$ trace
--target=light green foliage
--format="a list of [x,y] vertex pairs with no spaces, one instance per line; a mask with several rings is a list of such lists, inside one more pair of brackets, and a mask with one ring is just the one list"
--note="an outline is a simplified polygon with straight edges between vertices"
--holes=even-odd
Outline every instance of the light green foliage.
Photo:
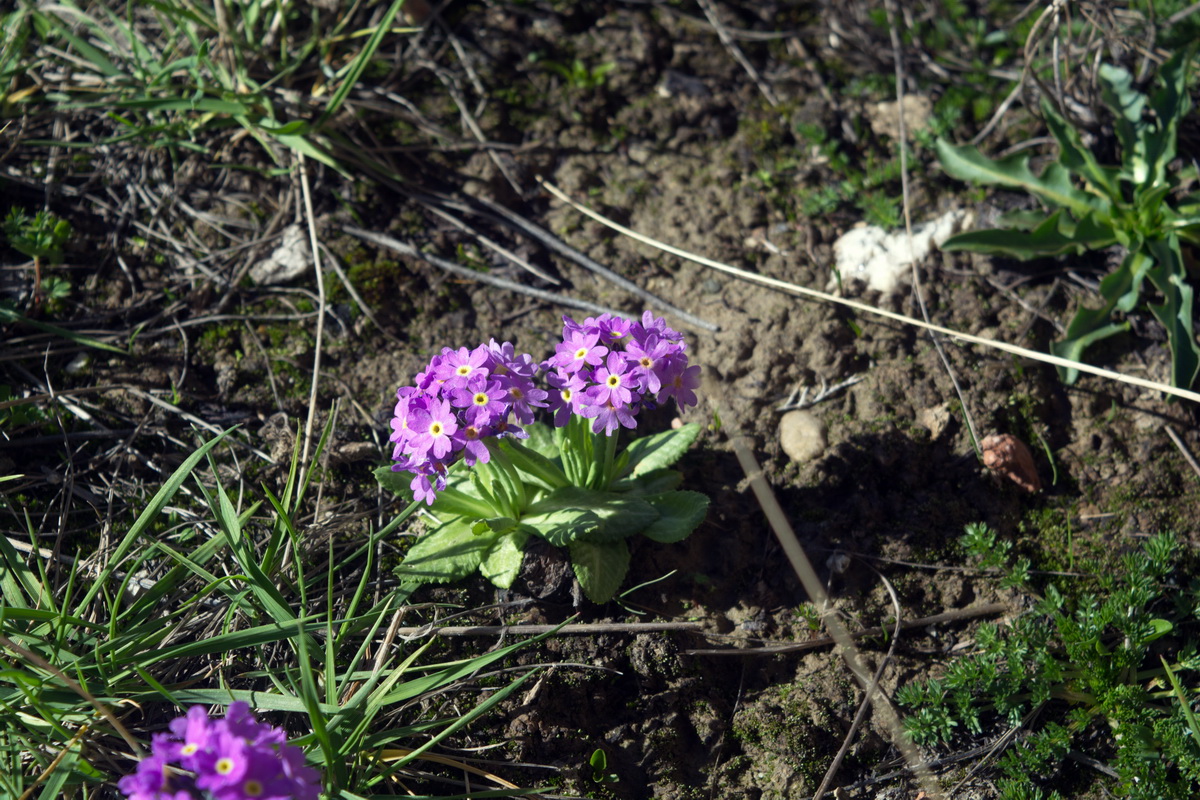
[[63,248],[73,232],[69,223],[44,210],[40,210],[31,218],[23,208],[13,207],[4,221],[3,230],[6,241],[13,248],[31,258],[43,260],[51,264],[60,264],[63,259]]
[[870,151],[861,160],[852,160],[822,126],[802,122],[796,126],[797,135],[816,151],[839,180],[803,190],[800,197],[800,210],[807,218],[830,213],[843,205],[852,205],[858,209],[868,223],[887,229],[894,229],[902,225],[901,198],[897,193],[887,191],[885,187],[899,181],[899,159],[894,157],[882,158]]
[[[371,655],[388,622],[402,611],[409,591],[401,587],[374,597],[366,589],[375,574],[371,560],[381,539],[391,534],[414,508],[390,526],[364,535],[358,552],[343,555],[344,563],[366,563],[357,584],[335,584],[332,566],[307,574],[297,521],[309,483],[301,480],[295,455],[280,497],[263,487],[263,500],[247,504],[224,488],[212,457],[228,432],[201,446],[170,476],[107,554],[97,575],[88,575],[76,560],[64,575],[51,576],[46,560],[26,558],[3,536],[0,542],[0,796],[85,797],[134,768],[132,762],[111,755],[148,747],[149,736],[191,704],[224,704],[243,699],[257,709],[287,713],[310,763],[324,771],[327,798],[349,798],[385,794],[394,784],[386,777],[503,701],[537,670],[531,670],[449,719],[430,720],[415,712],[431,693],[442,693],[532,642],[523,642],[470,659],[441,663],[419,663],[429,644],[398,645],[378,662]],[[183,524],[169,506],[188,482],[207,508]],[[82,694],[84,689],[123,718],[100,717]],[[333,426],[327,426],[313,459],[315,464]],[[194,474],[207,458],[211,474]]]
[[540,59],[536,53],[530,55],[530,60],[536,62],[543,68],[559,76],[570,89],[578,91],[593,91],[603,86],[607,79],[608,74],[614,70],[617,66],[615,62],[607,62],[590,69],[581,59],[574,58],[569,65],[548,59]]
[[[490,462],[453,470],[430,510],[438,522],[411,547],[396,574],[407,584],[456,581],[478,570],[498,587],[509,588],[520,573],[522,552],[531,535],[568,550],[575,573],[586,595],[595,602],[606,602],[616,594],[629,568],[628,538],[640,534],[660,543],[678,542],[690,535],[706,517],[708,499],[700,493],[676,490],[683,476],[668,467],[681,457],[700,432],[699,423],[633,440],[620,455],[615,453],[616,437],[592,435],[587,420],[573,416],[568,426],[553,431],[540,424],[525,426],[530,436],[523,444],[511,438],[489,443]],[[381,486],[402,497],[411,498],[410,475],[384,466],[374,472]]]
[[[1170,582],[1179,547],[1173,534],[1159,534],[1148,539],[1141,550],[1125,555],[1118,570],[1101,573],[1092,586],[1068,586],[1069,595],[1048,584],[1032,611],[1016,618],[1008,627],[982,624],[975,634],[976,651],[951,663],[941,679],[906,685],[897,692],[897,701],[913,710],[904,723],[915,740],[924,744],[950,740],[959,732],[977,736],[994,720],[1008,727],[1028,724],[1035,709],[1045,721],[1031,736],[1009,750],[997,764],[1004,777],[996,782],[1004,798],[1048,797],[1036,782],[1055,773],[1067,751],[1092,739],[1085,729],[1106,725],[1118,752],[1113,765],[1120,775],[1122,792],[1137,797],[1190,797],[1200,790],[1200,746],[1187,733],[1195,691],[1183,688],[1173,675],[1200,667],[1192,640],[1183,634],[1192,627],[1197,610],[1186,603],[1167,603],[1178,597]],[[986,568],[1002,568],[1029,592],[1029,566],[1012,566],[1009,546],[984,524],[968,525],[961,544]],[[1062,705],[1065,725],[1054,720],[1049,704]],[[1174,707],[1162,702],[1174,693]],[[1194,590],[1187,595],[1193,607],[1196,597]]]
[[[1193,294],[1180,248],[1182,242],[1200,245],[1200,195],[1173,197],[1181,183],[1197,174],[1194,166],[1172,172],[1178,125],[1191,106],[1187,94],[1187,73],[1194,50],[1190,48],[1175,55],[1159,70],[1157,91],[1147,96],[1134,88],[1132,76],[1122,68],[1104,64],[1099,71],[1102,99],[1113,115],[1123,163],[1118,166],[1102,166],[1077,132],[1048,101],[1041,105],[1046,122],[1059,147],[1059,158],[1038,175],[1031,172],[1027,154],[992,160],[971,147],[958,147],[938,139],[937,153],[946,173],[963,180],[1033,193],[1049,210],[1048,215],[1012,214],[1005,228],[970,232],[953,237],[942,246],[944,250],[968,250],[1028,259],[1081,252],[1121,244],[1126,250],[1125,260],[1099,284],[1104,303],[1098,308],[1081,308],[1069,324],[1065,339],[1051,346],[1055,354],[1078,362],[1089,345],[1127,329],[1127,323],[1114,320],[1114,314],[1134,311],[1142,302],[1142,286],[1147,279],[1163,300],[1148,307],[1166,329],[1172,355],[1171,383],[1175,386],[1190,389],[1200,371],[1200,351],[1193,332]],[[1076,380],[1079,371],[1070,368],[1061,372],[1068,383]]]

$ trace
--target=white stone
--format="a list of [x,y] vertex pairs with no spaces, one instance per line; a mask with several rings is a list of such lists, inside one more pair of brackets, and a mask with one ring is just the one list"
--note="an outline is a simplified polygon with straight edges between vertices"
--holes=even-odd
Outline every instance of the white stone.
[[910,249],[906,232],[902,230],[890,233],[879,227],[862,224],[846,232],[833,245],[837,271],[826,286],[829,291],[837,286],[839,274],[843,285],[854,281],[866,283],[868,288],[885,293],[891,292],[902,282],[908,282],[911,277],[911,263],[923,260],[935,245],[939,245],[961,228],[967,216],[964,210],[953,210],[936,219],[913,226],[912,245]]
[[825,425],[817,416],[806,410],[794,410],[782,415],[779,426],[780,441],[783,451],[796,463],[804,463],[819,457],[828,445]]
[[299,224],[293,224],[284,229],[280,245],[276,249],[268,258],[252,267],[249,273],[252,280],[259,285],[270,285],[286,283],[296,279],[311,268],[311,248],[304,230]]

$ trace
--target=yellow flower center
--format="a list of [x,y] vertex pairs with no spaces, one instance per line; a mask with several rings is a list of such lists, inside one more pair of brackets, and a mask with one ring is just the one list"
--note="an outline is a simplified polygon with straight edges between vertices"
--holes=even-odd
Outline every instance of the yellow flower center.
[[460,376],[466,376],[470,374],[473,368],[469,365],[460,365],[456,370],[456,374]]
[[488,404],[489,398],[487,394],[482,392],[474,394],[473,401],[474,405],[483,406]]
[[620,386],[621,381],[619,375],[610,375],[607,379],[606,384],[611,388],[615,388]]
[[430,427],[429,431],[431,435],[438,436],[442,435],[443,431],[443,425],[439,422],[433,422]]
[[585,358],[588,352],[588,348],[580,347],[575,353],[575,358],[580,359]]
[[245,795],[252,797],[260,796],[263,792],[263,785],[260,781],[253,779],[245,781],[242,788]]
[[230,774],[233,770],[235,765],[233,760],[229,758],[221,758],[216,762],[215,767],[216,772],[223,775]]

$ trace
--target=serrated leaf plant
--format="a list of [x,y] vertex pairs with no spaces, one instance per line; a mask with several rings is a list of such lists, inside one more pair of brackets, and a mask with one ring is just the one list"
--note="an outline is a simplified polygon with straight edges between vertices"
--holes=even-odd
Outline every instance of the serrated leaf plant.
[[[941,678],[901,686],[895,697],[909,711],[904,726],[918,744],[929,745],[963,736],[980,736],[995,723],[1021,731],[1021,738],[997,762],[997,787],[1002,798],[1059,797],[1049,784],[1069,751],[1100,747],[1118,780],[1117,795],[1141,798],[1194,797],[1200,790],[1200,747],[1192,732],[1196,689],[1184,686],[1177,674],[1192,684],[1199,664],[1194,636],[1197,615],[1196,587],[1184,592],[1172,579],[1181,546],[1174,534],[1164,533],[1148,538],[1140,551],[1127,553],[1114,568],[1100,569],[1093,586],[1081,586],[1085,578],[1062,574],[1062,589],[1048,583],[1032,608],[1005,625],[982,624],[976,632],[973,650],[949,663]],[[1012,578],[1014,565],[1009,546],[984,524],[968,525],[961,544],[984,567],[998,567]],[[1014,568],[1026,578],[1021,588],[1032,594],[1027,565]]]
[[[1159,298],[1147,306],[1166,329],[1172,357],[1171,384],[1190,389],[1200,369],[1200,352],[1193,329],[1193,288],[1189,283],[1182,246],[1200,246],[1200,195],[1177,196],[1183,181],[1196,175],[1196,167],[1173,168],[1179,124],[1191,107],[1187,92],[1189,65],[1196,49],[1188,48],[1164,62],[1157,76],[1158,89],[1147,95],[1138,89],[1132,76],[1122,67],[1104,63],[1098,70],[1102,101],[1112,113],[1121,156],[1120,166],[1105,166],[1083,142],[1079,132],[1044,98],[1041,105],[1045,121],[1059,148],[1058,158],[1037,175],[1029,167],[1029,155],[1012,155],[996,161],[981,154],[974,147],[953,145],[939,138],[935,149],[947,174],[968,182],[1028,191],[1048,209],[1045,215],[1022,213],[1010,215],[1002,228],[964,232],[944,242],[943,251],[965,250],[1006,256],[1024,260],[1073,254],[1120,245],[1126,250],[1124,260],[1100,282],[1101,306],[1080,308],[1069,324],[1064,339],[1051,345],[1053,354],[1078,362],[1089,345],[1128,329],[1128,323],[1113,318],[1117,313],[1128,314],[1144,303],[1143,286],[1148,279]],[[1071,384],[1078,376],[1078,369],[1060,369],[1063,379]]]
[[[409,550],[396,572],[406,585],[460,580],[478,571],[498,587],[509,588],[519,574],[526,545],[533,535],[568,551],[573,570],[585,594],[596,603],[611,600],[623,581],[631,561],[627,540],[638,534],[661,543],[681,541],[703,521],[709,500],[700,493],[677,490],[682,474],[669,468],[697,437],[700,427],[696,423],[634,440],[618,453],[618,430],[636,428],[638,413],[673,398],[679,406],[695,405],[700,367],[689,366],[682,335],[648,312],[635,322],[607,314],[578,323],[565,316],[563,338],[554,355],[540,364],[508,343],[491,342],[471,350],[445,348],[410,385],[399,389],[392,436],[395,464],[375,470],[380,485],[403,497],[426,502],[433,524]],[[552,416],[552,424],[537,423],[533,417],[540,408]],[[541,374],[552,391],[539,388],[535,379]]]

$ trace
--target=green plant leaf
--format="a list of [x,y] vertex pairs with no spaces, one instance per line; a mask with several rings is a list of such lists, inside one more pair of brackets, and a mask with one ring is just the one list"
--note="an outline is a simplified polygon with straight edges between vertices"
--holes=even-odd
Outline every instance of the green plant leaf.
[[522,524],[555,546],[566,546],[576,541],[606,542],[626,538],[642,531],[658,517],[658,513],[652,505],[639,498],[627,495],[584,489],[572,486],[559,489],[532,504],[521,520]]
[[509,456],[513,464],[529,482],[542,488],[549,490],[569,485],[569,481],[559,465],[536,450],[521,444],[516,439],[505,439],[500,442],[500,446]]
[[1120,204],[1122,200],[1118,177],[1120,170],[1100,165],[1091,150],[1083,144],[1076,129],[1065,121],[1057,112],[1049,101],[1043,98],[1042,103],[1043,116],[1050,131],[1060,147],[1059,161],[1068,169],[1078,174],[1090,183],[1097,193],[1103,193],[1113,204]]
[[624,540],[601,542],[578,541],[571,544],[569,550],[573,569],[587,598],[597,603],[605,603],[613,597],[623,581],[628,570],[631,555]]
[[503,589],[510,589],[521,569],[524,548],[529,536],[528,531],[516,526],[500,535],[479,568],[481,573],[496,586]]
[[636,477],[654,470],[669,466],[679,459],[700,433],[700,425],[696,423],[689,423],[677,429],[639,438],[630,443],[624,452],[628,459],[626,466],[627,473],[621,477]]
[[643,496],[643,499],[654,507],[659,513],[659,518],[641,531],[642,535],[660,543],[671,543],[683,540],[695,530],[705,519],[710,499],[701,493],[690,491],[670,491],[659,494]]
[[[1094,326],[1095,321],[1108,319],[1110,313],[1103,310],[1080,309],[1068,327],[1068,338],[1052,344],[1050,349],[1054,355],[1074,361],[1083,362],[1082,353],[1093,343],[1128,330],[1129,323],[1114,323],[1098,327]],[[1069,385],[1077,381],[1079,373],[1077,369],[1059,367],[1058,371],[1062,380]],[[1081,328],[1086,328],[1087,332],[1072,336],[1072,332],[1078,321]]]
[[939,138],[934,145],[943,170],[953,177],[978,184],[1003,186],[1027,191],[1041,199],[1053,208],[1068,208],[1079,219],[1092,212],[1107,215],[1110,211],[1110,205],[1106,199],[1083,191],[1075,187],[1066,168],[1054,162],[1039,176],[1034,175],[1028,168],[1029,155],[1016,154],[997,161],[984,156],[974,147],[953,145]]
[[1193,308],[1194,290],[1186,281],[1187,276],[1176,235],[1172,234],[1165,239],[1150,240],[1146,245],[1154,256],[1154,266],[1145,273],[1164,298],[1162,304],[1150,304],[1150,310],[1166,329],[1172,357],[1171,382],[1173,386],[1188,389],[1192,386],[1200,369],[1200,349],[1197,345],[1193,328]]
[[421,536],[408,551],[403,562],[396,569],[396,574],[402,582],[423,583],[439,583],[455,581],[466,577],[478,569],[497,540],[499,534],[475,534],[472,530],[473,520],[460,517],[455,517]]
[[681,484],[683,477],[679,470],[669,469],[657,469],[642,474],[635,478],[627,478],[614,482],[610,488],[614,491],[639,496],[662,493],[676,489]]

